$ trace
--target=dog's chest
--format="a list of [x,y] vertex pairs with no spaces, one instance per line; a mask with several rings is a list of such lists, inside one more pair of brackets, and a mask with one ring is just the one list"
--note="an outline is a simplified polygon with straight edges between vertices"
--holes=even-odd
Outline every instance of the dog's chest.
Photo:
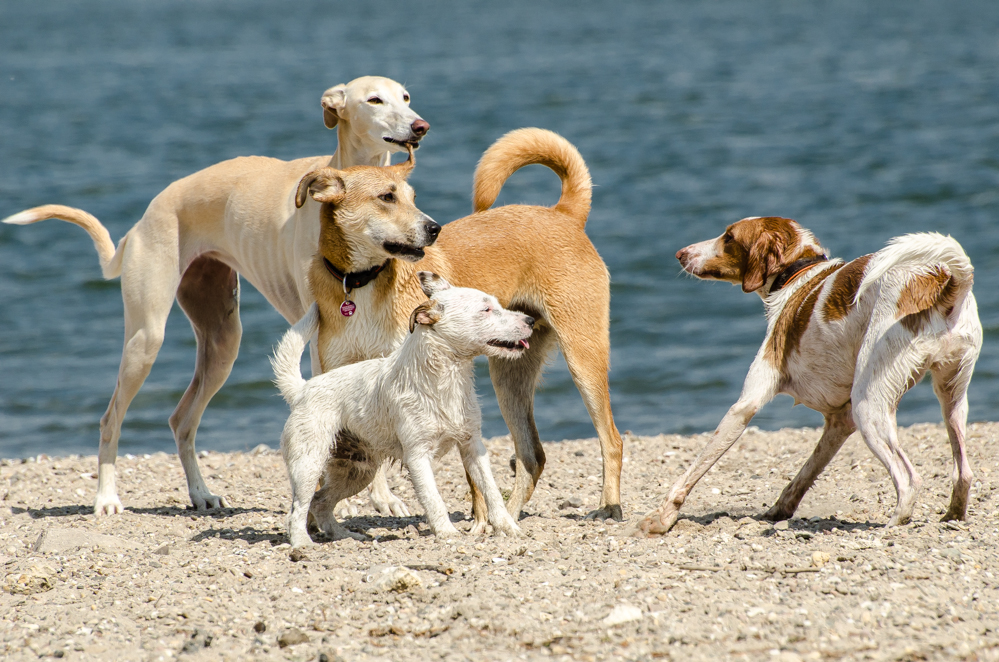
[[360,361],[387,356],[404,340],[406,330],[399,325],[390,311],[372,307],[364,308],[364,301],[355,301],[357,309],[353,316],[333,320],[329,327],[331,332],[323,340],[321,351],[322,363],[325,371]]

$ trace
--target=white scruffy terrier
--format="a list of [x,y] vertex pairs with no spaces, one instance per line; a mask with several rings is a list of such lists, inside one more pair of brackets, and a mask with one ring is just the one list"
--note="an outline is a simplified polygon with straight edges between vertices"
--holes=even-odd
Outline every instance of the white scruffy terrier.
[[[313,544],[306,528],[310,513],[321,530],[337,539],[351,535],[335,520],[334,504],[359,492],[370,483],[379,464],[387,459],[400,459],[407,467],[430,527],[437,536],[457,534],[435,483],[431,463],[457,444],[468,477],[485,496],[489,522],[496,531],[515,535],[521,531],[507,511],[493,477],[481,436],[481,415],[473,385],[473,357],[484,354],[491,357],[518,358],[527,347],[535,320],[524,314],[502,308],[496,298],[474,289],[452,287],[444,278],[430,272],[418,272],[422,288],[430,299],[416,307],[410,318],[410,336],[388,357],[355,363],[305,381],[301,375],[301,356],[307,341],[316,335],[319,311],[315,305],[282,339],[272,360],[277,385],[292,409],[280,441],[294,496],[287,524],[293,548]],[[315,488],[322,475],[325,483],[317,493]],[[479,533],[484,525],[473,527],[472,533]]]

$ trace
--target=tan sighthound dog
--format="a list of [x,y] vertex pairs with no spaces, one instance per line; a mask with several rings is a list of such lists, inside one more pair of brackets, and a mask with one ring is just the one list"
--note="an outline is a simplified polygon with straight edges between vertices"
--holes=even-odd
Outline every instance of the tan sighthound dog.
[[895,412],[901,397],[929,371],[944,415],[954,461],[952,496],[944,520],[965,519],[972,474],[965,450],[967,391],[982,342],[982,331],[972,290],[973,267],[957,241],[932,232],[895,237],[883,250],[847,263],[830,259],[811,233],[787,218],[747,218],[732,225],[720,237],[688,246],[676,254],[684,269],[696,277],[741,284],[744,291],[758,293],[765,303],[768,323],[767,336],[748,372],[741,396],[724,417],[711,440],[686,473],[675,482],[660,507],[638,522],[635,534],[666,533],[676,521],[679,509],[696,483],[737,440],[758,410],[781,392],[825,416],[825,429],[811,456],[764,517],[774,521],[791,518],[807,490],[853,431],[858,429],[869,447],[888,470],[897,492],[897,504],[888,526],[909,522],[921,479],[898,443]]
[[[174,182],[152,201],[143,216],[115,247],[106,229],[95,217],[81,210],[57,205],[40,206],[6,218],[6,223],[27,224],[54,217],[83,227],[95,242],[105,279],[120,275],[125,317],[125,343],[115,391],[101,422],[96,515],[119,513],[123,509],[116,490],[115,463],[122,422],[128,407],[150,371],[162,343],[167,317],[175,297],[192,323],[198,344],[194,378],[170,419],[193,505],[198,509],[228,506],[225,498],[211,493],[200,473],[195,454],[195,434],[206,406],[228,377],[241,340],[238,273],[251,282],[290,323],[300,319],[313,300],[306,279],[319,237],[319,204],[295,205],[298,183],[305,174],[320,167],[388,166],[392,153],[415,148],[430,126],[409,107],[409,95],[400,84],[382,77],[365,77],[328,89],[322,98],[325,125],[337,129],[338,145],[334,155],[286,161],[260,157],[244,157],[226,161]],[[384,513],[407,514],[404,504],[388,492],[383,476],[373,484],[372,499]]]
[[[622,441],[613,421],[608,388],[609,352],[609,273],[584,231],[591,200],[591,181],[584,162],[574,146],[550,131],[523,128],[500,138],[482,157],[474,177],[474,214],[444,225],[436,244],[387,249],[384,234],[369,225],[376,214],[357,210],[384,208],[380,213],[419,217],[403,164],[375,171],[325,168],[308,174],[300,185],[298,202],[303,205],[309,196],[322,203],[319,249],[310,271],[310,283],[320,311],[318,350],[323,370],[390,353],[406,336],[410,312],[424,299],[415,275],[418,270],[433,271],[458,287],[474,288],[495,296],[503,307],[527,313],[537,321],[529,350],[517,361],[489,358],[490,372],[501,410],[514,439],[516,454],[516,483],[506,507],[516,517],[533,492],[546,460],[533,417],[533,395],[544,363],[557,342],[597,430],[603,455],[604,481],[600,506],[591,516],[621,519],[620,484]],[[543,164],[555,171],[562,180],[562,195],[554,207],[513,205],[490,209],[507,177],[528,164]],[[474,486],[476,523],[484,522],[485,505]],[[379,189],[374,177],[383,178]]]

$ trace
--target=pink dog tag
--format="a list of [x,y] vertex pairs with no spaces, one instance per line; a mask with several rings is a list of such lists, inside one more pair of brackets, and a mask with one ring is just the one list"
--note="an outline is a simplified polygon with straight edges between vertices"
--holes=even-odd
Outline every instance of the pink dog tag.
[[349,300],[345,300],[340,307],[340,311],[343,316],[348,317],[352,316],[356,312],[356,307],[355,303]]

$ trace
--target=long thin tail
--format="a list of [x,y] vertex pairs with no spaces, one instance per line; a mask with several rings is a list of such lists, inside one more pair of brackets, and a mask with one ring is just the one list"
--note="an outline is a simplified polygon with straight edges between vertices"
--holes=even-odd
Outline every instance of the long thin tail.
[[537,128],[522,128],[508,133],[495,142],[482,156],[474,174],[473,195],[473,209],[478,212],[488,209],[495,201],[506,180],[517,170],[530,164],[541,164],[553,170],[562,180],[561,196],[555,208],[580,220],[581,224],[585,224],[591,205],[591,178],[584,161],[575,147],[565,139],[554,132]]
[[275,374],[275,383],[288,403],[293,404],[297,399],[306,383],[301,372],[301,358],[307,342],[317,333],[319,318],[318,305],[314,303],[300,320],[288,330],[275,350],[270,360]]
[[859,300],[866,290],[890,271],[900,269],[911,274],[922,275],[932,275],[943,265],[953,280],[954,292],[953,301],[959,301],[970,290],[973,283],[974,269],[967,255],[959,243],[951,237],[935,233],[913,233],[894,238],[889,242],[887,246],[876,254],[867,268],[862,282],[855,297],[855,302]]
[[117,250],[107,230],[96,217],[82,210],[61,205],[45,205],[23,211],[3,219],[4,224],[26,225],[49,219],[56,219],[72,223],[81,227],[90,235],[98,254],[103,275],[106,280],[121,276],[123,250],[128,234],[122,241]]

